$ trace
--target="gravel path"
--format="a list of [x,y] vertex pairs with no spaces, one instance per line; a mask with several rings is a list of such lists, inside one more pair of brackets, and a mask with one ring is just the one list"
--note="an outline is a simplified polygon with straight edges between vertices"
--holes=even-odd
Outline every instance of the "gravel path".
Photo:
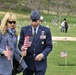
[[53,35],[52,40],[63,41],[76,41],[76,37],[58,37],[54,36]]

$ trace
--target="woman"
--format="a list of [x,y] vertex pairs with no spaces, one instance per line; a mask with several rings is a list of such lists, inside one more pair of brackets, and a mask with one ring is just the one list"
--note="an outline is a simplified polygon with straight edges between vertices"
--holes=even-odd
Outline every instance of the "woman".
[[[26,51],[20,52],[22,51],[18,50],[16,46],[17,46],[17,37],[16,24],[16,20],[17,22],[16,17],[13,13],[9,12],[8,12],[4,17],[1,23],[0,34],[0,75],[12,75],[13,64],[12,64],[11,60],[12,62],[14,56],[19,62],[20,58],[21,57],[17,57],[18,55],[25,56],[26,55]],[[8,45],[11,50],[9,51],[6,50],[6,46]],[[23,65],[26,69],[27,66],[23,64]],[[15,73],[13,74],[13,75],[17,74]]]

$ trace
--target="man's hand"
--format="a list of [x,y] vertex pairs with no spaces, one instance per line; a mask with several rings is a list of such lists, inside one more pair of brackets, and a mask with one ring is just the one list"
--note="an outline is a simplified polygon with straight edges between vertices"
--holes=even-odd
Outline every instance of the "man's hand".
[[23,57],[27,55],[27,51],[23,51],[19,54],[21,54],[22,57],[23,55]]
[[26,48],[30,47],[32,42],[26,41],[25,41],[23,46]]
[[22,46],[21,50],[27,50],[28,48],[29,47],[30,47],[32,42],[29,41],[29,36],[26,36],[24,42],[23,46]]
[[35,59],[37,61],[41,61],[43,59],[44,55],[41,53],[37,55]]
[[23,45],[21,49],[22,51],[26,51],[28,48]]

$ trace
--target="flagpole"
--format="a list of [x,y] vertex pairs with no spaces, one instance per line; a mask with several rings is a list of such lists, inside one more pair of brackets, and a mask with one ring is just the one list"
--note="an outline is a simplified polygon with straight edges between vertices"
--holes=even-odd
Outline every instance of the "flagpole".
[[13,61],[11,56],[11,63],[12,69],[14,69],[13,66]]
[[23,58],[23,56],[22,56],[19,62],[20,64]]
[[65,58],[65,66],[67,66],[67,55]]

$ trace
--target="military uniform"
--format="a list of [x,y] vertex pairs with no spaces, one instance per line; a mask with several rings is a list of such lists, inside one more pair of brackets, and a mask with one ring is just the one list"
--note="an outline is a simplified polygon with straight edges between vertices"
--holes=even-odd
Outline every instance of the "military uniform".
[[[30,47],[28,47],[27,52],[26,58],[25,56],[24,59],[28,67],[27,68],[23,73],[23,75],[34,75],[32,74],[39,75],[45,75],[46,70],[47,66],[47,57],[50,52],[52,49],[52,41],[50,29],[46,27],[42,26],[39,24],[40,20],[40,15],[38,11],[36,10],[35,10],[31,13],[30,17],[31,21],[31,24],[27,26],[23,27],[22,27],[20,35],[20,38],[18,46],[20,50],[21,50],[21,49],[23,46],[25,40],[24,40],[26,36],[32,37],[33,36],[33,38],[32,43]],[[42,57],[40,61],[36,59],[39,54],[42,54],[40,56]],[[34,32],[33,30],[36,30],[35,33],[35,35],[33,35],[33,31]]]

